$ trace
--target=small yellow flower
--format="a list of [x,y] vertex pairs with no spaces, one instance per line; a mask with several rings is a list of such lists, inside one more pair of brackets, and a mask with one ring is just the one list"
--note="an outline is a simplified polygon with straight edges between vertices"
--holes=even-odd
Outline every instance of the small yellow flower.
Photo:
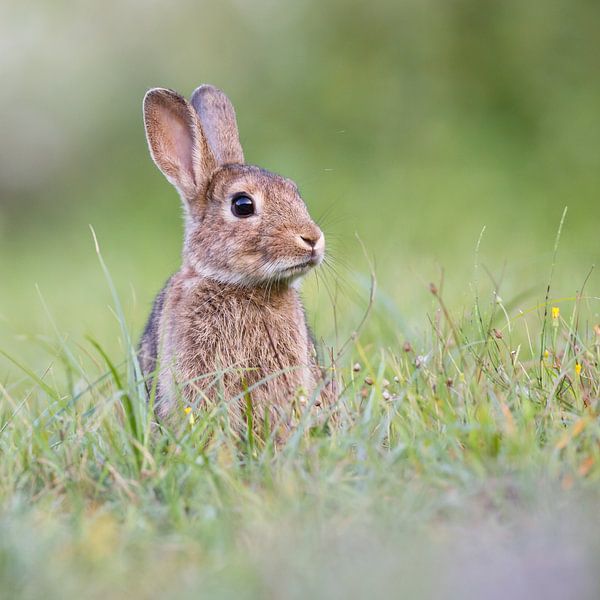
[[578,375],[580,375],[582,369],[582,365],[581,364],[577,362],[575,365],[575,373]]
[[556,306],[555,306],[551,308],[551,315],[553,320],[556,321],[559,319],[560,315],[560,308]]
[[548,358],[549,356],[549,352],[546,348],[546,350],[544,350],[544,358]]
[[185,407],[184,409],[184,413],[187,415],[189,415],[189,423],[190,425],[194,425],[195,421],[194,415],[193,415],[191,407]]

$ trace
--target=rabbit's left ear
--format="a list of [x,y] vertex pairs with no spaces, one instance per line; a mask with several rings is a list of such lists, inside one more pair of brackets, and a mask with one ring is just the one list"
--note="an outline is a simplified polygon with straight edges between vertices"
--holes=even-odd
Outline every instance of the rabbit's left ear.
[[227,96],[219,89],[210,85],[202,85],[195,90],[191,98],[191,103],[199,118],[206,142],[219,165],[230,164],[244,164],[244,155],[241,147],[234,108]]
[[167,178],[178,190],[183,198],[189,203],[194,203],[214,166],[214,160],[203,137],[198,118],[194,110],[182,96],[172,90],[161,88],[153,88],[146,93],[143,103],[144,121],[147,139],[151,155],[155,163]]

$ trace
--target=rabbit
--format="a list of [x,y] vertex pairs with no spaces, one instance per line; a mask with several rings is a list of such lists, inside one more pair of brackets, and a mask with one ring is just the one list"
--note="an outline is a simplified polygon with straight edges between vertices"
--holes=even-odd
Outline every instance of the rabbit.
[[152,159],[183,199],[185,226],[182,265],[157,296],[139,345],[139,360],[149,393],[154,397],[155,414],[162,419],[177,417],[178,411],[207,409],[221,397],[228,403],[228,414],[237,431],[247,423],[250,400],[255,424],[267,418],[283,437],[291,429],[301,403],[312,402],[322,413],[334,406],[336,393],[333,372],[320,367],[315,344],[308,328],[298,289],[299,279],[324,260],[325,242],[323,233],[310,216],[294,181],[245,163],[233,105],[222,91],[210,85],[200,85],[192,95],[190,102],[172,89],[152,88],[144,96],[143,111],[146,136]]

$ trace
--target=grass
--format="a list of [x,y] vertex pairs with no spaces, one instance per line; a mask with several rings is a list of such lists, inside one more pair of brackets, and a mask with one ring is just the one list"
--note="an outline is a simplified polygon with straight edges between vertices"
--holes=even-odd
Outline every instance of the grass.
[[444,302],[442,283],[429,288],[437,307],[418,339],[403,339],[387,316],[388,337],[357,336],[339,361],[341,388],[337,420],[327,432],[313,428],[308,410],[288,443],[280,450],[258,436],[249,440],[229,429],[225,401],[210,413],[183,414],[178,426],[157,428],[143,395],[130,334],[109,272],[102,261],[120,326],[121,356],[110,356],[94,338],[75,343],[58,334],[47,344],[48,366],[40,372],[1,349],[1,356],[22,374],[0,384],[0,589],[6,598],[91,598],[210,597],[275,598],[395,596],[422,597],[597,597],[600,590],[597,568],[600,461],[600,326],[594,322],[597,299],[583,288],[569,299],[552,300],[550,283],[546,295],[523,311],[503,302],[497,286],[484,296],[475,291],[472,309],[456,315]]

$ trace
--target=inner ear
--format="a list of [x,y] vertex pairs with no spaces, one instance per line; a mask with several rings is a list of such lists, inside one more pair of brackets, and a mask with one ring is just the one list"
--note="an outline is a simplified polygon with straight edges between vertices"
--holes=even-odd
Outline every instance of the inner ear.
[[244,164],[244,156],[240,142],[235,112],[232,104],[226,95],[221,90],[209,85],[202,85],[196,89],[192,95],[191,103],[199,118],[206,142],[219,165],[230,164]]
[[164,145],[163,151],[172,157],[177,157],[180,163],[179,167],[184,169],[189,175],[195,185],[197,185],[194,163],[195,143],[194,136],[189,123],[189,115],[170,111],[166,111],[164,117],[164,127],[170,131],[170,135],[163,137],[162,142]]

